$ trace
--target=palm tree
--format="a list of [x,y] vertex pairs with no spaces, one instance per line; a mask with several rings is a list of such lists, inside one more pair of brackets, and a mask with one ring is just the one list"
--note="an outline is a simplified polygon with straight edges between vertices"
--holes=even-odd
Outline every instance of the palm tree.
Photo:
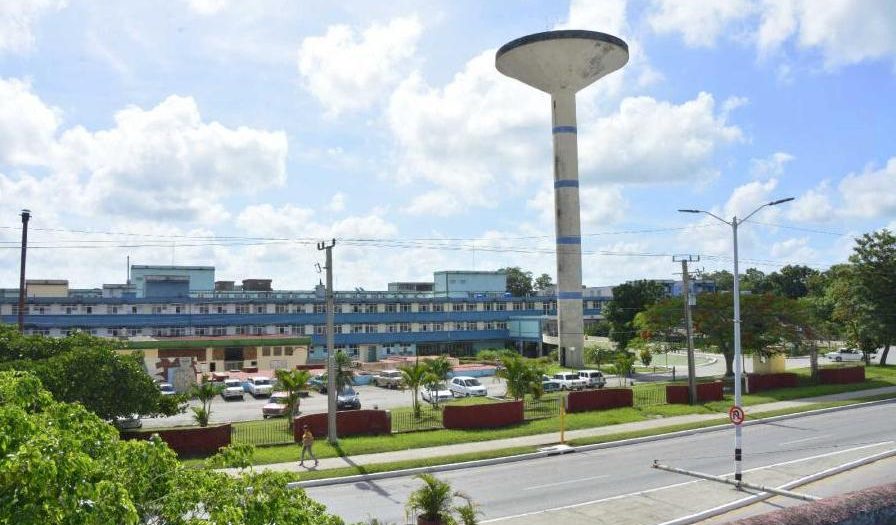
[[419,389],[431,379],[432,375],[426,366],[417,361],[412,365],[400,365],[399,368],[402,374],[404,382],[410,389],[413,395],[413,407],[415,418],[421,418],[421,412],[419,402]]
[[354,384],[354,372],[351,368],[351,361],[348,355],[344,351],[340,350],[335,352],[334,357],[335,379],[336,389],[337,393],[341,393],[347,385],[351,385]]
[[528,393],[532,393],[541,388],[541,372],[537,367],[529,365],[521,356],[515,355],[502,357],[502,368],[497,371],[496,375],[506,380],[507,386],[507,392],[513,396],[515,400],[520,400]]
[[[429,380],[424,383],[430,391],[437,390],[441,383],[447,380],[448,375],[453,369],[446,355],[442,355],[437,358],[427,362],[426,368],[429,374]],[[439,401],[438,395],[433,398],[433,404],[437,406]]]
[[201,402],[201,406],[191,408],[194,414],[194,420],[202,427],[206,427],[209,422],[211,414],[211,400],[222,391],[222,386],[218,384],[210,382],[203,382],[197,385],[194,385],[191,391],[192,396],[196,398]]
[[310,373],[306,370],[297,370],[277,369],[275,373],[279,390],[287,393],[287,403],[289,407],[288,413],[290,414],[290,425],[293,417],[297,415],[300,402],[301,392],[307,390]]

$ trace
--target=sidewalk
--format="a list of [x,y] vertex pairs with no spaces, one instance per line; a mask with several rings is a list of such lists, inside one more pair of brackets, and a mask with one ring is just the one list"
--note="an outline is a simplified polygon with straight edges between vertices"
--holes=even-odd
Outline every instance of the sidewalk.
[[[346,467],[449,456],[461,454],[527,446],[535,447],[553,445],[559,443],[559,432],[548,433],[487,441],[474,442],[361,455],[346,457],[324,458],[320,460],[319,465],[310,469],[299,465],[296,461],[290,462],[255,466],[255,470],[268,470],[302,472],[310,470],[322,470]],[[675,425],[718,419],[727,415],[726,414],[694,414],[661,418],[643,421],[568,431],[564,434],[567,440],[654,429]],[[886,394],[896,394],[896,386],[834,394],[796,400],[775,402],[751,406],[746,409],[748,415],[800,407],[816,403],[847,400]],[[225,472],[236,473],[237,469],[224,469]],[[306,465],[313,465],[312,461],[306,461]]]

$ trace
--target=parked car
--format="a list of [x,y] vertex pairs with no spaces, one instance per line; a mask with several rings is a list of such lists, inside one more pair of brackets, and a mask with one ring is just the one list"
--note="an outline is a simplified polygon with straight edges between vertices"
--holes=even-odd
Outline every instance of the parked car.
[[289,409],[288,402],[288,394],[285,392],[273,392],[271,395],[267,403],[262,406],[262,412],[263,418],[283,416],[286,415]]
[[361,405],[359,397],[356,391],[351,386],[346,386],[337,396],[337,410],[352,409],[360,409]]
[[327,374],[315,374],[308,382],[308,387],[314,389],[323,394],[327,392]]
[[245,384],[245,390],[254,397],[269,396],[272,394],[273,388],[270,378],[263,376],[257,376],[253,377],[250,377]]
[[238,379],[225,379],[223,382],[223,386],[221,393],[222,398],[226,400],[238,398],[243,401],[244,397],[243,383]]
[[161,395],[165,396],[176,395],[176,392],[172,384],[164,382],[158,384]]
[[561,391],[561,387],[560,383],[547,376],[543,376],[542,381],[542,391],[545,393]]
[[577,372],[561,372],[553,375],[552,379],[560,384],[561,390],[580,390],[584,389],[586,385],[585,380],[580,378]]
[[432,403],[437,403],[449,400],[454,397],[452,391],[447,388],[444,384],[438,384],[433,386],[433,388],[424,387],[421,391],[421,397],[425,402]]
[[863,359],[863,355],[861,351],[857,349],[845,348],[841,348],[836,351],[827,353],[826,357],[837,362],[848,361],[860,361]]
[[379,371],[379,373],[373,376],[372,383],[376,386],[396,389],[401,388],[403,380],[403,375],[401,371],[393,369]]
[[120,430],[129,430],[138,429],[142,427],[142,420],[138,414],[133,414],[129,416],[117,417],[114,420],[114,425]]
[[460,397],[477,396],[486,396],[487,392],[486,387],[481,384],[476,378],[467,376],[458,376],[453,378],[452,378],[448,385],[448,389],[455,395]]
[[602,372],[598,370],[580,370],[578,373],[580,378],[586,381],[586,388],[602,388],[606,385],[606,380]]

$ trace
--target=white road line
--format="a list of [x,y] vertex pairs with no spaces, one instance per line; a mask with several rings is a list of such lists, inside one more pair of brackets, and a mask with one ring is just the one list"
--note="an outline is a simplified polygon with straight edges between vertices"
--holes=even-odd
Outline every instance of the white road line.
[[533,486],[522,489],[523,490],[532,490],[566,484],[579,482],[610,477],[610,475],[599,475],[585,478],[581,478],[553,483]]
[[[704,480],[693,480],[680,483],[610,497],[540,510],[514,515],[505,516],[481,521],[482,524],[491,523],[512,519],[548,513],[616,500],[650,493],[700,482]],[[847,449],[772,464],[745,470],[743,472],[751,472],[769,468],[772,468],[844,453],[894,443],[893,441],[886,441],[877,443],[859,446]],[[733,472],[722,475],[725,476],[732,476]]]
[[781,446],[795,444],[825,438],[825,437],[829,437],[829,435],[820,435],[822,436],[817,436],[811,437],[780,443]]

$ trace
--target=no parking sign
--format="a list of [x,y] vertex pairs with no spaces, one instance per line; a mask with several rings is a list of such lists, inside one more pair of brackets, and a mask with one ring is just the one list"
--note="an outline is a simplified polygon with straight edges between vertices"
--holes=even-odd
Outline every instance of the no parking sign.
[[734,406],[730,407],[729,413],[729,417],[731,421],[734,425],[739,425],[743,423],[745,416],[743,409],[739,406]]

